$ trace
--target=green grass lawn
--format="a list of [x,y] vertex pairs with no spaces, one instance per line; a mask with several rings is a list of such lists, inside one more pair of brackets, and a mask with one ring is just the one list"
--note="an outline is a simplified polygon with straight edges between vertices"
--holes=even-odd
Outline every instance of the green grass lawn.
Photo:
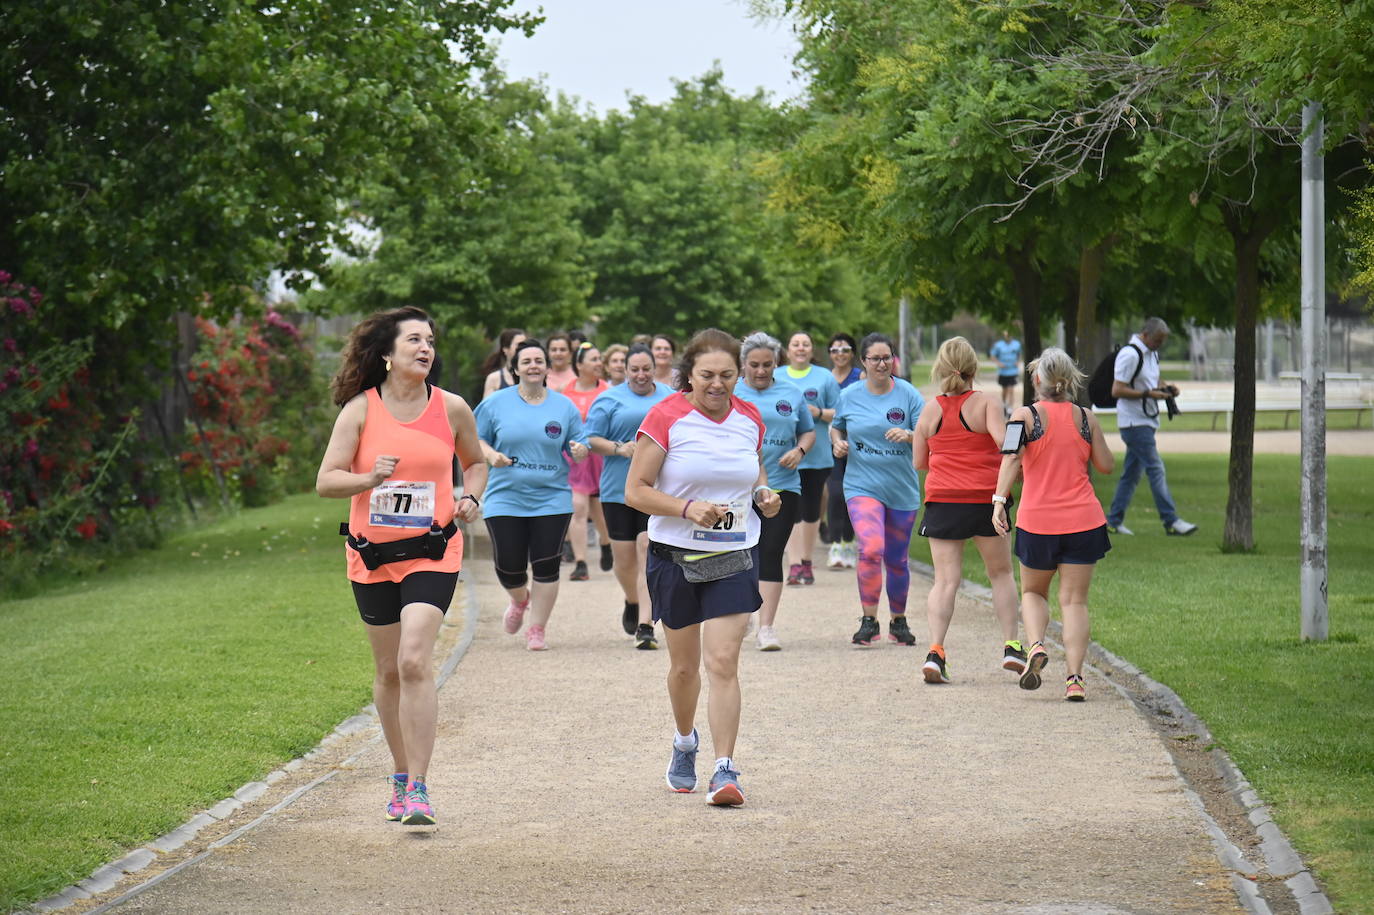
[[[1329,642],[1308,644],[1300,640],[1299,458],[1261,454],[1255,458],[1255,554],[1227,555],[1219,549],[1227,494],[1225,456],[1179,455],[1166,458],[1170,487],[1182,516],[1202,527],[1190,538],[1165,537],[1143,479],[1126,519],[1135,537],[1113,537],[1114,550],[1097,567],[1090,597],[1094,639],[1175,690],[1198,716],[1275,811],[1275,818],[1321,877],[1338,912],[1374,911],[1374,648],[1374,458],[1328,458]],[[975,551],[966,549],[965,577],[987,584]],[[1110,502],[1117,474],[1096,484],[1104,505]],[[912,555],[929,562],[926,542],[916,537]]]
[[371,660],[343,570],[342,541],[335,531],[347,505],[326,503],[311,494],[172,538],[160,549],[132,555],[99,576],[60,583],[36,598],[0,602],[6,642],[0,679],[0,811],[0,911],[8,911],[86,877],[97,866],[181,824],[190,816],[315,745],[332,727],[370,701]]

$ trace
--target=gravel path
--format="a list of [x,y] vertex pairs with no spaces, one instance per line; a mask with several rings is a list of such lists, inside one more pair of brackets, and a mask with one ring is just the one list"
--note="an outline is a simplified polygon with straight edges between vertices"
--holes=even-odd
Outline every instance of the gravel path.
[[[469,567],[479,614],[472,646],[440,694],[440,738],[430,780],[441,826],[415,831],[382,821],[386,756],[380,744],[361,735],[295,773],[299,781],[355,756],[327,780],[249,831],[115,908],[119,912],[350,912],[383,908],[427,912],[847,911],[1030,912],[1220,912],[1240,908],[1198,813],[1160,739],[1128,701],[1100,676],[1088,674],[1089,702],[1075,706],[1061,701],[1062,657],[1054,656],[1044,688],[1026,693],[997,663],[1001,652],[988,607],[961,596],[948,644],[955,683],[928,687],[916,672],[923,654],[890,643],[865,651],[847,645],[857,620],[853,574],[818,569],[816,586],[787,589],[779,619],[784,651],[764,654],[747,645],[740,666],[746,706],[737,756],[748,804],[740,809],[710,809],[702,794],[674,795],[662,783],[672,727],[665,693],[666,651],[638,652],[618,629],[620,599],[611,574],[594,571],[591,583],[565,583],[549,630],[550,652],[533,654],[499,628],[504,602],[479,538]],[[923,635],[924,581],[913,580],[913,628]],[[223,833],[262,812],[247,809],[222,825]]]

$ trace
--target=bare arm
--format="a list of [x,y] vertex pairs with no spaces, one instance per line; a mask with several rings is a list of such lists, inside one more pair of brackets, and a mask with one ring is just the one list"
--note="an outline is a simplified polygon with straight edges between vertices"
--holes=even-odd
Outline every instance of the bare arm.
[[1091,462],[1098,471],[1104,474],[1110,474],[1114,468],[1114,456],[1105,440],[1104,434],[1097,418],[1091,411],[1085,411],[1090,425],[1092,436]]
[[846,458],[849,452],[849,444],[843,430],[837,429],[833,424],[829,430],[833,456],[837,458]]
[[816,436],[814,430],[810,430],[798,436],[796,446],[783,454],[779,459],[779,465],[790,470],[797,467],[807,452],[814,446]]
[[929,470],[929,438],[936,433],[936,425],[939,420],[940,410],[929,408],[936,402],[932,400],[922,412],[914,430],[912,442],[914,468],[920,471]]
[[392,455],[379,455],[369,473],[354,473],[350,469],[360,441],[362,428],[366,417],[366,397],[359,395],[348,402],[341,410],[337,418],[318,473],[316,487],[318,495],[328,498],[347,498],[375,487],[394,472],[400,457]]
[[[725,508],[706,501],[688,500],[667,495],[654,487],[666,456],[664,449],[650,437],[641,435],[636,442],[636,448],[625,483],[625,503],[631,507],[650,515],[683,517],[700,526],[711,527],[724,516]],[[760,475],[767,481],[761,470]]]
[[1169,396],[1168,392],[1158,389],[1144,391],[1133,388],[1120,380],[1114,379],[1113,381],[1111,393],[1114,398],[1139,400],[1150,399],[1164,399]]
[[[449,393],[445,397],[451,427],[455,434],[455,451],[462,469],[464,496],[470,494],[480,501],[487,484],[489,469],[481,442],[477,435],[475,419],[469,406],[461,396]],[[477,504],[470,499],[460,498],[455,508],[455,515],[465,522],[475,520],[479,511]]]

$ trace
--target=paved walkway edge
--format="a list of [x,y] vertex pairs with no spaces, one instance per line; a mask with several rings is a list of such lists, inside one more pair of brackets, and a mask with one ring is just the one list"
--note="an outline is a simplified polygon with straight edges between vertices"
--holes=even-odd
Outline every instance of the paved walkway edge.
[[[1240,847],[1233,843],[1206,808],[1205,803],[1175,759],[1175,771],[1187,787],[1186,794],[1204,820],[1221,865],[1230,872],[1237,898],[1254,915],[1272,915],[1260,884],[1276,893],[1282,884],[1303,915],[1332,915],[1335,910],[1294,847],[1272,819],[1268,807],[1224,750],[1214,745],[1209,752],[1233,801],[1246,812],[1264,860],[1262,869],[1248,860]],[[1091,640],[1087,660],[1153,724],[1165,716],[1185,734],[1212,745],[1213,737],[1205,724],[1171,688],[1150,678],[1134,665]],[[991,588],[963,579],[960,592],[992,607]],[[911,569],[933,580],[934,567],[911,559]],[[1057,637],[1061,631],[1059,622],[1051,620],[1050,633]]]
[[[125,875],[137,873],[156,860],[158,854],[175,850],[193,839],[202,828],[231,814],[244,804],[261,795],[268,787],[302,765],[304,761],[320,754],[327,745],[370,727],[377,727],[377,733],[367,740],[363,747],[335,768],[298,788],[254,819],[212,843],[204,851],[173,866],[90,911],[88,915],[98,915],[126,902],[204,859],[216,850],[233,842],[353,764],[383,738],[372,705],[370,705],[342,722],[313,749],[265,776],[262,781],[250,782],[223,800],[193,817],[179,827],[120,858],[97,869],[90,877],[30,906],[32,912],[55,911],[113,888]],[[441,689],[453,673],[473,642],[478,616],[476,590],[470,578],[464,574],[464,630],[436,676],[436,686]]]

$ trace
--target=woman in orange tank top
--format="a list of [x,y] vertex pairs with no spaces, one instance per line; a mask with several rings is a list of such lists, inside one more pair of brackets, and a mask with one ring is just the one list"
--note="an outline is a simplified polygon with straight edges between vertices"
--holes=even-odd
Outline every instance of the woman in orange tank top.
[[[331,392],[341,408],[317,477],[317,492],[323,497],[352,499],[346,548],[348,574],[373,652],[375,670],[373,698],[394,763],[386,819],[409,825],[433,825],[436,820],[425,777],[434,746],[437,703],[432,657],[437,634],[454,591],[462,557],[462,538],[454,522],[475,520],[487,477],[473,414],[462,397],[430,385],[426,380],[435,359],[433,323],[423,310],[407,307],[371,315],[351,331]],[[463,495],[455,498],[454,457],[463,465]]]
[[1000,400],[972,388],[978,369],[978,354],[966,339],[958,335],[941,344],[930,376],[942,392],[924,408],[914,431],[913,458],[916,470],[927,471],[924,490],[925,504],[918,532],[929,540],[934,576],[927,607],[930,646],[922,671],[925,682],[935,684],[952,682],[944,643],[952,618],[961,577],[965,542],[972,539],[984,563],[993,594],[993,604],[1004,638],[1001,666],[1020,675],[1025,669],[1026,651],[1017,638],[1017,596],[1008,543],[996,533],[987,509],[1001,463],[999,448],[1004,432],[1004,417]]
[[1081,673],[1090,633],[1087,599],[1095,563],[1111,549],[1104,512],[1091,484],[1088,463],[1104,474],[1111,473],[1115,462],[1094,414],[1072,403],[1086,378],[1063,349],[1049,347],[1029,366],[1038,399],[1035,404],[1015,410],[1009,422],[1022,422],[1025,433],[1017,452],[1004,455],[993,497],[993,522],[1000,534],[1008,535],[1007,499],[1017,476],[1025,475],[1017,518],[1016,553],[1021,564],[1022,617],[1031,646],[1026,668],[1019,681],[1022,689],[1037,690],[1048,656],[1042,643],[1049,619],[1048,589],[1057,571],[1067,672],[1065,699],[1082,702],[1086,697]]

